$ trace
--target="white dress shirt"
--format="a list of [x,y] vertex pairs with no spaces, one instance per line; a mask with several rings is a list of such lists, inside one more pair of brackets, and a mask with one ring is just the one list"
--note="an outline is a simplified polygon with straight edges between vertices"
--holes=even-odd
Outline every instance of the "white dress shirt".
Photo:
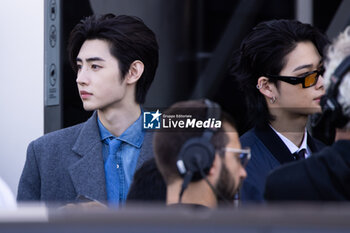
[[281,139],[288,148],[290,150],[291,154],[294,154],[295,152],[299,152],[300,150],[305,149],[305,158],[306,158],[310,157],[311,153],[311,151],[307,144],[307,131],[305,128],[304,137],[302,143],[300,147],[297,146],[291,141],[286,137],[277,131],[270,125],[270,126],[274,131]]

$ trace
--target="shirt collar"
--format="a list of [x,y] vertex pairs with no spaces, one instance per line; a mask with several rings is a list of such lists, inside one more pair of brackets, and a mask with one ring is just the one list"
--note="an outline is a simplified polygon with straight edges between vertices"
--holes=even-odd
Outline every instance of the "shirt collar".
[[97,118],[99,130],[100,131],[101,141],[105,141],[105,139],[112,137],[127,143],[139,149],[142,145],[144,136],[144,132],[142,130],[142,117],[143,111],[141,108],[141,113],[138,119],[131,125],[118,137],[116,137],[106,129],[99,119],[97,116]]
[[305,129],[304,135],[302,143],[300,147],[298,147],[291,141],[286,137],[277,131],[270,125],[269,125],[274,131],[281,139],[285,144],[287,146],[291,153],[292,154],[296,152],[298,152],[303,149],[305,149],[307,152],[307,130]]

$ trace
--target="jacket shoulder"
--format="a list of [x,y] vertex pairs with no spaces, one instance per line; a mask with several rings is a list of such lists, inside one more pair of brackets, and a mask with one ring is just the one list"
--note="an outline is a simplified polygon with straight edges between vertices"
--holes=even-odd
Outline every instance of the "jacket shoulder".
[[69,136],[72,137],[72,135],[79,133],[85,122],[76,125],[61,129],[48,133],[42,136],[35,140],[37,141],[50,139],[60,137],[65,137]]
[[78,136],[84,124],[85,123],[81,123],[76,125],[62,129],[48,133],[42,136],[31,142],[31,144],[38,146],[41,145],[45,145],[46,147],[52,145],[66,144],[70,144],[69,141],[73,143]]
[[245,133],[240,137],[240,141],[242,145],[242,147],[248,146],[252,147],[251,146],[255,144],[258,139],[255,132],[254,128],[252,129],[251,129]]

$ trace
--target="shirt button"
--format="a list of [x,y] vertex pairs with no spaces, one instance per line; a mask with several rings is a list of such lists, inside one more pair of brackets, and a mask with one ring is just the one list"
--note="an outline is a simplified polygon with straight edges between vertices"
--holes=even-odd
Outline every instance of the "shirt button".
[[117,164],[116,168],[117,166],[117,170],[119,168],[119,164]]

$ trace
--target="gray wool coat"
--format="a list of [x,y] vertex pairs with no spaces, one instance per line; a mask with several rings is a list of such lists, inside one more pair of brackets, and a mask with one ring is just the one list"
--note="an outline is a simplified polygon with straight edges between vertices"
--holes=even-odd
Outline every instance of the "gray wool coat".
[[[25,165],[19,183],[17,201],[35,201],[54,202],[62,204],[72,202],[79,201],[78,198],[82,196],[95,201],[106,202],[107,198],[103,158],[102,153],[102,145],[97,120],[96,111],[86,122],[47,134],[31,142],[28,147]],[[135,171],[147,160],[153,157],[152,142],[152,133],[148,131],[145,135]]]

